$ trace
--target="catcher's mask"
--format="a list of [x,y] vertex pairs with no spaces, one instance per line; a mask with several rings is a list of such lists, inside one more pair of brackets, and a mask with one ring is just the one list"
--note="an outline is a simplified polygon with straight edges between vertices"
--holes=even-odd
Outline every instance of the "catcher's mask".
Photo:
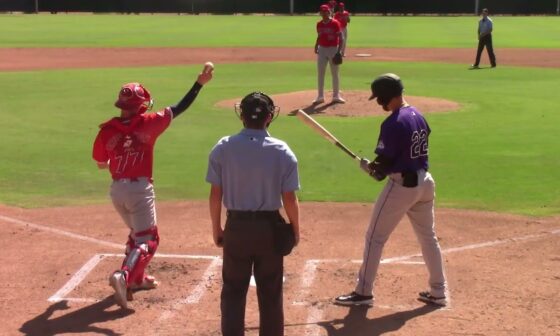
[[[235,104],[235,111],[238,116],[239,117],[251,123],[265,120],[268,115],[272,115],[271,122],[278,116],[280,108],[274,105],[273,101],[267,94],[260,92],[252,92],[243,98],[239,104]],[[269,123],[266,126],[268,127]]]
[[125,110],[129,110],[138,109],[138,114],[143,113],[151,109],[153,105],[153,101],[150,94],[148,90],[139,83],[127,83],[121,87],[119,93],[118,98],[114,105],[119,108]]
[[371,84],[371,88],[372,94],[369,99],[370,100],[377,98],[378,102],[382,105],[388,105],[392,98],[401,96],[404,89],[403,85],[401,81],[400,77],[395,74],[391,73],[386,73],[376,78]]

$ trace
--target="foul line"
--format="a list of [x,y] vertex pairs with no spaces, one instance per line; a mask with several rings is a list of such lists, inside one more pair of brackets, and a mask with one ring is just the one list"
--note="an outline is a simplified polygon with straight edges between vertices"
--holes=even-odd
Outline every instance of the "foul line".
[[7,222],[23,226],[25,226],[52,233],[84,241],[92,242],[98,244],[109,247],[114,248],[122,249],[124,244],[118,244],[109,242],[86,236],[78,234],[73,233],[59,229],[53,228],[46,226],[20,220],[0,215],[0,220],[3,220]]

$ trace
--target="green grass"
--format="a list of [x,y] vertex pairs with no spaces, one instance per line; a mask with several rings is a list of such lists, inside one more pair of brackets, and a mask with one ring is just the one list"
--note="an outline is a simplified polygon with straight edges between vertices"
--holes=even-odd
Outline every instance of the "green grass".
[[[468,71],[460,64],[354,62],[345,64],[343,71],[343,89],[366,89],[374,75],[389,71],[397,72],[403,77],[407,94],[442,97],[463,103],[462,111],[427,115],[433,131],[431,139],[431,169],[438,185],[438,206],[469,208],[537,215],[560,214],[560,191],[556,177],[560,163],[557,135],[560,122],[555,96],[560,85],[560,70],[503,67],[493,70]],[[91,158],[91,147],[99,123],[118,113],[112,104],[121,83],[135,80],[143,82],[150,88],[159,108],[176,102],[191,85],[199,66],[182,67],[156,67],[137,69],[97,69],[0,73],[0,90],[7,99],[0,100],[0,113],[4,127],[0,135],[0,151],[2,155],[0,166],[0,203],[31,207],[106,202],[109,179],[107,171],[98,171]],[[208,153],[220,136],[236,133],[241,127],[232,110],[212,107],[217,100],[241,96],[253,90],[261,90],[273,94],[314,88],[316,79],[315,66],[313,62],[281,63],[273,65],[260,63],[221,65],[215,77],[187,112],[175,121],[157,143],[154,169],[158,199],[206,199],[209,187],[204,181]],[[293,117],[282,116],[271,125],[270,133],[289,142],[299,159],[302,189],[299,195],[303,201],[372,201],[381,187],[358,169],[355,163]],[[319,117],[321,122],[356,153],[371,157],[382,117],[340,118]]]
[[[152,47],[160,46],[173,47],[268,46],[291,46],[312,48],[316,38],[315,22],[319,20],[318,16],[215,16],[141,15],[94,15],[90,14],[70,15],[61,14],[57,15],[44,14],[38,15],[5,15],[0,15],[0,47]],[[386,47],[475,48],[476,42],[477,16],[459,17],[353,17],[349,27],[349,47]],[[560,48],[560,17],[494,17],[495,30],[494,37],[495,48]]]

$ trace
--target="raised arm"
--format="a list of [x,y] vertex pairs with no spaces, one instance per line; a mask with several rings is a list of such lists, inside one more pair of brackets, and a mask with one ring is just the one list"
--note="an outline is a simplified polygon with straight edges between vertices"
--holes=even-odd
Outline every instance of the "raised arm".
[[192,87],[180,101],[176,105],[170,106],[170,108],[173,114],[174,119],[187,109],[193,103],[197,96],[203,86],[212,79],[212,68],[210,71],[206,72],[204,71],[198,75],[197,81],[193,85]]

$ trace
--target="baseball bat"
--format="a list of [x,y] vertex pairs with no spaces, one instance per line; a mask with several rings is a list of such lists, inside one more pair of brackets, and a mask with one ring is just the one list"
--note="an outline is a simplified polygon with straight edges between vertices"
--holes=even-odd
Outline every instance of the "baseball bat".
[[333,135],[326,129],[306,113],[303,110],[299,109],[295,115],[304,123],[310,127],[324,138],[339,148],[344,152],[354,159],[360,162],[361,158],[359,157],[348,148],[344,145]]

